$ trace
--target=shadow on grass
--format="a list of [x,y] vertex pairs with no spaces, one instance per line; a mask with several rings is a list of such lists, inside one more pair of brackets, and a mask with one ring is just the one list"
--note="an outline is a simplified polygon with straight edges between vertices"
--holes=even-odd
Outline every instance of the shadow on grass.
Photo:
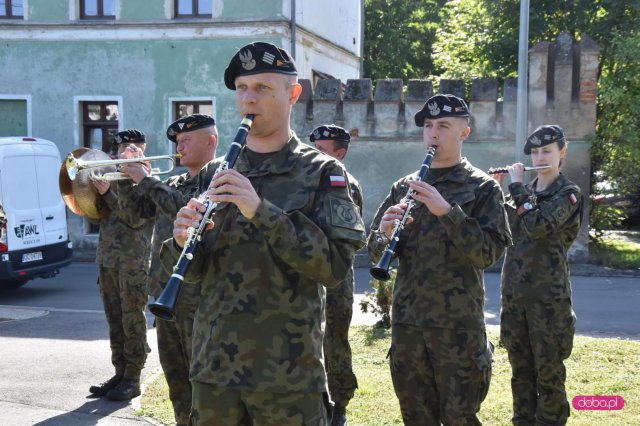
[[364,343],[367,347],[373,345],[376,341],[385,339],[390,337],[390,329],[384,327],[380,325],[381,321],[372,326],[368,327],[364,329],[365,338]]

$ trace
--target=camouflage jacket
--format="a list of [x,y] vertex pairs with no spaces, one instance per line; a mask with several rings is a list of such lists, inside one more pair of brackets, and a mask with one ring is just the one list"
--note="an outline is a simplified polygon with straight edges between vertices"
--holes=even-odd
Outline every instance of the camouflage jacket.
[[[536,180],[528,185],[513,183],[509,186],[510,194],[507,198],[506,207],[515,244],[507,249],[502,275],[502,294],[516,297],[537,298],[570,297],[571,293],[567,255],[568,250],[578,234],[581,224],[583,202],[580,188],[562,174],[547,188],[539,193],[534,191]],[[516,210],[526,202],[532,203],[533,208],[520,216]]]
[[362,190],[361,186],[357,180],[350,173],[346,172],[348,178],[350,190],[351,190],[351,195],[354,202],[358,208],[360,215],[362,215],[363,205],[363,201]]
[[[159,258],[160,247],[165,240],[172,238],[173,222],[179,209],[183,207],[191,198],[196,197],[207,188],[220,161],[215,160],[205,165],[196,176],[190,177],[188,172],[170,177],[163,182],[155,177],[144,178],[139,184],[133,186],[129,183],[119,184],[119,190],[121,194],[121,207],[125,209],[138,212],[142,217],[153,218],[155,223],[154,227],[150,253],[149,294],[158,298],[170,276],[161,265]],[[189,294],[197,295],[200,291],[196,288],[189,288],[188,291],[181,292],[181,297],[185,297]]]
[[111,189],[100,198],[110,210],[110,214],[100,221],[99,241],[96,253],[96,263],[102,267],[130,269],[141,269],[148,273],[149,267],[149,257],[150,245],[153,227],[153,221],[146,219],[134,212],[120,208],[116,187],[112,185]]
[[[233,204],[219,205],[213,218],[216,227],[205,233],[185,276],[187,282],[202,282],[202,298],[195,315],[193,337],[193,357],[190,379],[226,387],[264,392],[326,392],[326,378],[323,362],[323,308],[324,289],[320,282],[333,287],[344,278],[351,267],[355,251],[364,245],[364,226],[346,186],[332,186],[332,176],[346,177],[344,170],[338,162],[301,142],[294,135],[283,148],[255,168],[251,168],[245,150],[240,155],[234,168],[249,179],[262,200],[253,219],[246,219]],[[180,253],[172,239],[165,243],[160,254],[165,268],[171,268]]]
[[[399,262],[393,293],[392,312],[392,323],[444,328],[475,329],[484,327],[484,293],[483,270],[497,260],[511,241],[510,233],[504,208],[504,198],[499,184],[465,160],[444,175],[436,179],[429,173],[426,179],[453,206],[449,214],[436,218],[422,203],[418,203],[411,212],[415,221],[406,226],[400,237],[396,252]],[[378,230],[381,217],[388,207],[400,203],[408,191],[407,181],[416,175],[412,174],[394,183],[389,194],[376,213],[368,240],[369,255],[376,263],[387,245]]]

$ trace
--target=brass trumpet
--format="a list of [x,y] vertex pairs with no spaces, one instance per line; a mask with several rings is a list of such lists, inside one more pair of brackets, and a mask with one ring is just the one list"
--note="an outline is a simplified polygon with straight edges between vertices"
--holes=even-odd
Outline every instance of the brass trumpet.
[[[166,160],[171,162],[171,167],[166,170],[155,168],[151,169],[151,175],[157,175],[171,173],[175,167],[175,159],[182,156],[179,154],[163,155],[147,157],[142,157],[125,159],[103,160],[96,160],[88,161],[76,158],[73,152],[68,154],[64,162],[68,176],[71,181],[75,180],[79,172],[83,170],[88,169],[110,166],[118,166],[122,164],[144,162],[149,161]],[[113,172],[109,172],[93,176],[94,179],[98,179],[110,181],[129,179],[128,175],[117,171]]]

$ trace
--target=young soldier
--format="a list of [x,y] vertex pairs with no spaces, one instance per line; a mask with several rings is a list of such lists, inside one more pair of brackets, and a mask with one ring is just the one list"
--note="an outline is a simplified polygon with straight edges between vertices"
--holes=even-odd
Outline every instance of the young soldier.
[[[145,219],[134,213],[119,208],[118,196],[108,181],[94,180],[93,184],[101,195],[102,200],[110,210],[109,215],[100,221],[100,229],[96,260],[99,266],[99,285],[108,325],[113,364],[115,368],[115,375],[105,382],[90,387],[90,392],[96,396],[106,396],[113,400],[128,400],[140,394],[140,375],[149,351],[146,336],[147,325],[144,311],[147,298],[146,282],[149,265],[149,253],[153,222]],[[117,133],[114,140],[120,155],[131,143],[144,153],[145,145],[145,134],[133,128]]]
[[[582,215],[582,198],[580,188],[560,172],[562,162],[567,154],[567,144],[561,127],[553,125],[545,125],[537,128],[527,139],[524,149],[525,155],[531,155],[533,166],[551,166],[537,171],[537,177],[529,184],[524,184],[524,170],[521,162],[507,168],[511,181],[506,206],[515,244],[507,249],[502,275],[501,340],[507,350],[512,369],[513,425],[564,425],[571,413],[565,389],[566,370],[563,361],[571,355],[576,318],[572,308],[567,252],[579,232]],[[503,175],[493,175],[500,182]]]
[[[225,85],[236,93],[236,105],[241,116],[254,115],[253,125],[235,166],[216,175],[208,192],[212,201],[221,204],[213,217],[214,227],[206,232],[185,276],[185,281],[200,281],[202,286],[201,300],[195,315],[192,365],[193,405],[192,422],[196,425],[237,425],[249,420],[255,424],[299,425],[303,424],[328,425],[326,382],[322,353],[323,284],[333,288],[348,274],[355,251],[364,244],[364,226],[349,193],[345,172],[339,162],[300,142],[289,126],[291,110],[301,93],[295,64],[286,51],[268,43],[256,42],[243,47],[234,55],[225,72]],[[188,227],[198,226],[204,205],[193,198],[178,214],[174,228],[174,239],[166,242],[161,253],[164,267],[172,268],[186,240]]]
[[[341,426],[346,424],[346,408],[349,402],[353,398],[357,384],[357,380],[352,368],[352,353],[348,338],[348,334],[353,312],[354,275],[352,266],[347,276],[337,287],[327,289],[325,310],[326,320],[325,334],[323,346],[330,396],[335,405],[333,411],[331,426]],[[333,124],[318,127],[309,135],[309,139],[315,146],[319,150],[342,162],[346,156],[350,141],[350,135],[342,128]],[[360,185],[352,175],[346,171],[352,196],[362,216],[362,191]]]
[[491,372],[492,350],[485,333],[483,270],[499,258],[511,240],[500,186],[483,172],[475,168],[461,155],[462,145],[470,133],[468,109],[464,101],[456,96],[439,94],[430,98],[415,116],[416,125],[423,128],[423,141],[425,148],[436,147],[436,152],[425,182],[412,180],[412,174],[396,181],[375,216],[368,241],[369,253],[376,262],[388,244],[396,221],[401,219],[407,205],[404,199],[410,187],[415,193],[412,197],[417,204],[402,234],[396,251],[399,261],[392,302],[392,341],[390,351],[390,367],[395,391],[400,403],[404,423],[408,425],[465,424],[481,424],[476,415],[488,390]]
[[[180,118],[169,126],[166,133],[169,140],[177,144],[177,152],[181,155],[180,164],[187,168],[187,172],[167,179],[163,182],[149,174],[149,170],[140,163],[128,163],[122,166],[121,171],[129,174],[136,185],[132,186],[126,182],[120,185],[122,199],[128,207],[141,212],[141,216],[154,218],[155,222],[151,254],[151,267],[149,277],[149,292],[155,299],[159,297],[170,275],[164,271],[159,259],[159,253],[162,242],[171,237],[175,216],[178,210],[186,204],[190,198],[195,197],[205,190],[210,182],[217,165],[214,160],[217,144],[217,131],[214,118],[208,115],[195,114]],[[160,362],[166,378],[177,426],[188,425],[192,395],[189,374],[193,320],[201,287],[197,282],[182,287],[175,309],[175,321],[156,320],[157,338]],[[128,157],[142,156],[142,152],[129,148],[124,155]]]

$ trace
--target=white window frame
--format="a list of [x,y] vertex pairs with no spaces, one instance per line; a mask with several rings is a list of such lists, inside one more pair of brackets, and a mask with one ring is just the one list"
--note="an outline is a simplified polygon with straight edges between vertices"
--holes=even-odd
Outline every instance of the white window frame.
[[0,100],[21,100],[26,101],[27,113],[27,135],[23,135],[28,137],[32,137],[32,99],[31,95],[2,94],[0,94]]

